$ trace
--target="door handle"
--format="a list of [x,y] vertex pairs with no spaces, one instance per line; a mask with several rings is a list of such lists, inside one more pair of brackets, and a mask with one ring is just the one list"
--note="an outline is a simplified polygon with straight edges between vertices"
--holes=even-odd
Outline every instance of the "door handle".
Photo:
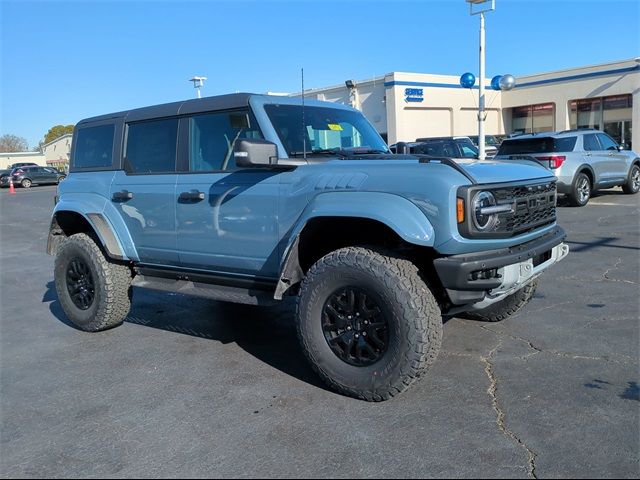
[[112,195],[112,201],[119,202],[125,202],[132,199],[133,197],[133,193],[126,190],[123,190],[118,192],[114,192]]
[[583,155],[588,156],[592,156],[592,154],[590,153],[586,153]]
[[197,202],[201,201],[205,199],[205,193],[201,192],[197,190],[192,190],[188,192],[183,192],[179,194],[178,200],[184,202]]

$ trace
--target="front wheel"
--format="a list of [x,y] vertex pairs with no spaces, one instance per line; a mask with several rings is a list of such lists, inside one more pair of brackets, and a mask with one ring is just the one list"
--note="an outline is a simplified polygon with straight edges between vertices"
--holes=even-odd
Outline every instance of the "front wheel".
[[413,263],[392,253],[364,247],[347,247],[327,254],[311,267],[301,286],[297,312],[297,330],[303,351],[314,369],[329,386],[343,394],[369,401],[384,401],[404,391],[433,363],[440,349],[442,334],[442,316],[436,300]]
[[66,177],[67,176],[62,176],[58,178],[57,181],[58,184],[63,181]]
[[64,241],[57,251],[54,264],[54,275],[57,294],[63,309],[69,319],[79,328],[86,331],[99,331],[121,325],[129,311],[131,302],[131,271],[127,266],[111,262],[105,255],[94,239],[86,234],[80,233],[71,236]]
[[535,293],[539,281],[536,279],[514,293],[495,303],[483,309],[466,313],[464,316],[471,319],[479,320],[489,322],[499,322],[515,314],[523,308],[531,299]]
[[637,194],[640,190],[640,165],[634,164],[631,169],[628,176],[627,182],[622,186],[624,193],[629,194]]

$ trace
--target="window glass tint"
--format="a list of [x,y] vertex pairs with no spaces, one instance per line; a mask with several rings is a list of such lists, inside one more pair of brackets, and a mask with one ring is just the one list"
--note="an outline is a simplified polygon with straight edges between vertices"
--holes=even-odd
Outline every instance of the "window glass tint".
[[453,141],[439,140],[435,141],[430,141],[416,147],[416,151],[419,153],[433,156],[458,157],[458,152],[456,146]]
[[560,152],[570,152],[574,149],[577,139],[576,135],[572,137],[568,137],[556,139],[554,140],[555,146],[555,150],[553,151]]
[[113,162],[113,146],[115,127],[114,125],[103,125],[92,127],[82,128],[78,130],[74,156],[72,160],[72,165],[77,168],[98,168],[111,167]]
[[583,136],[583,142],[584,150],[589,151],[596,151],[601,149],[595,134],[588,134]]
[[468,139],[457,139],[456,142],[461,151],[462,157],[467,158],[475,158],[478,156],[479,152],[476,146]]
[[215,113],[195,116],[190,119],[190,171],[209,171],[232,170],[236,168],[235,159],[233,155],[234,146],[239,139],[263,139],[254,117],[248,111],[236,112]]
[[618,144],[607,135],[605,134],[597,134],[601,144],[601,149],[604,150],[617,150]]
[[541,137],[539,138],[513,139],[503,141],[498,151],[497,155],[522,155],[543,153],[564,152],[568,152],[572,151],[575,145],[577,137],[568,137],[555,139],[551,137]]
[[178,119],[166,119],[161,120],[129,124],[128,129],[125,162],[126,170],[133,173],[170,173],[175,171]]

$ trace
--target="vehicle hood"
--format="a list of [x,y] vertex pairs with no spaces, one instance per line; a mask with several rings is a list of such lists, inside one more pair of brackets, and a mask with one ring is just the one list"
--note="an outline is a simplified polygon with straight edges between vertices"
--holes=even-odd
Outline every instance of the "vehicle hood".
[[488,160],[483,161],[463,159],[454,159],[476,182],[481,184],[490,183],[502,183],[541,178],[542,179],[552,179],[556,177],[551,172],[541,165],[533,162],[507,162]]

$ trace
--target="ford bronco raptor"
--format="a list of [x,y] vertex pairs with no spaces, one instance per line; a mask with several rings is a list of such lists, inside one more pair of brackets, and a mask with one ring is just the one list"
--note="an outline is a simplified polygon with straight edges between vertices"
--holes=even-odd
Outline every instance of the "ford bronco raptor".
[[486,321],[501,321],[521,309],[533,296],[540,274],[568,254],[564,231],[556,224],[556,187],[554,174],[540,165],[485,161],[460,164],[448,158],[392,153],[361,112],[340,104],[263,95],[233,94],[137,109],[83,120],[74,131],[70,175],[59,185],[46,248],[55,258],[55,285],[60,302],[68,318],[83,331],[99,331],[121,325],[130,310],[133,286],[236,302],[264,305],[297,295],[297,328],[302,350],[317,373],[336,391],[372,402],[386,400],[406,390],[432,364],[441,346],[442,316],[462,314]]

